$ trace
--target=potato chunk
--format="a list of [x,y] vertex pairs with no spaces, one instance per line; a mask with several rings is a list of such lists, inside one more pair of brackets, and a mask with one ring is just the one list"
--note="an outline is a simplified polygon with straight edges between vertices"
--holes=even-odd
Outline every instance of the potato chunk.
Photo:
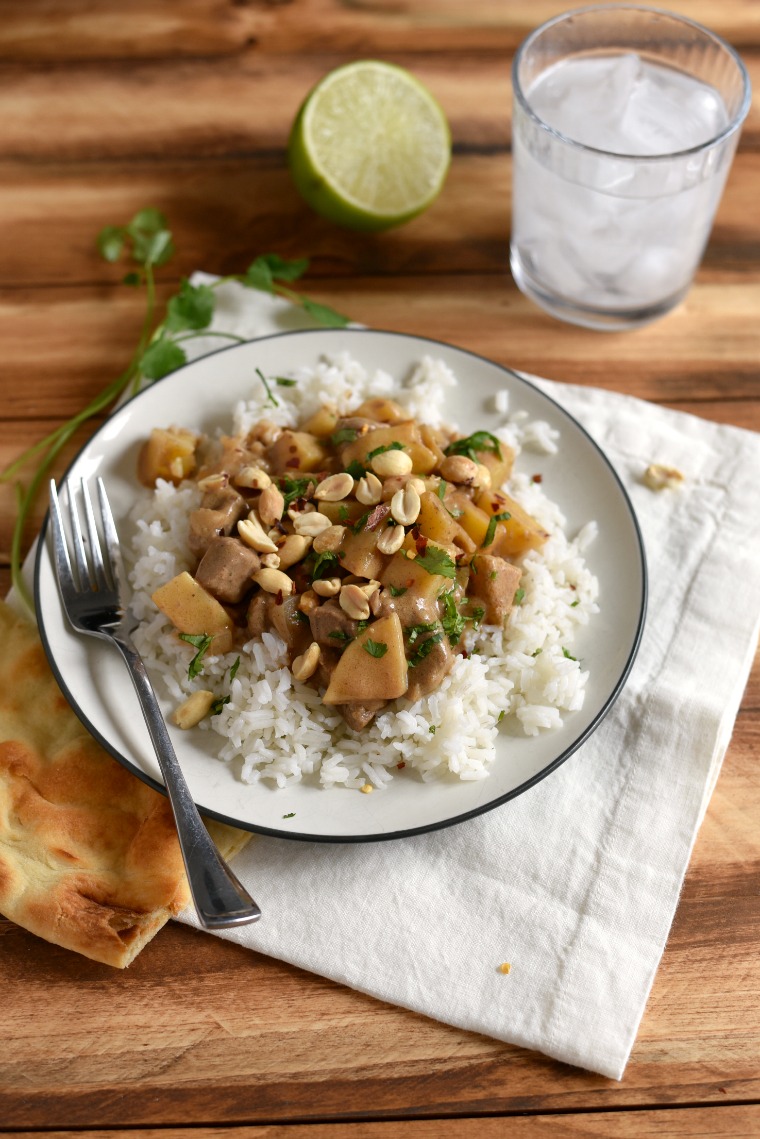
[[321,471],[328,459],[328,453],[322,442],[314,435],[308,432],[284,430],[267,450],[267,457],[273,473],[299,475],[303,472]]
[[402,626],[398,614],[392,613],[373,622],[345,649],[332,674],[323,702],[328,705],[391,700],[405,694],[408,685],[407,664],[405,656]]
[[550,536],[537,520],[533,517],[511,497],[503,493],[490,491],[481,493],[477,500],[477,504],[490,518],[503,514],[509,514],[509,518],[497,522],[492,542],[486,548],[486,553],[508,559],[520,556],[528,551],[540,548]]
[[344,468],[355,461],[367,466],[367,456],[379,448],[388,448],[394,443],[399,443],[412,459],[414,473],[429,474],[436,466],[436,456],[422,441],[419,427],[415,421],[403,421],[388,426],[371,429],[364,434],[360,434],[358,438],[340,448],[341,462]]
[[143,444],[138,457],[137,472],[139,481],[147,487],[154,487],[159,478],[177,485],[194,472],[196,464],[195,452],[199,438],[194,432],[181,428],[172,427],[168,429],[154,428],[148,440]]
[[476,548],[476,544],[468,533],[452,515],[437,495],[426,490],[421,496],[420,512],[416,524],[423,535],[444,546],[453,547],[471,554]]
[[232,621],[222,605],[186,572],[182,572],[154,592],[152,598],[158,609],[165,614],[180,633],[212,636],[211,652],[215,654],[227,652],[232,647],[233,635]]

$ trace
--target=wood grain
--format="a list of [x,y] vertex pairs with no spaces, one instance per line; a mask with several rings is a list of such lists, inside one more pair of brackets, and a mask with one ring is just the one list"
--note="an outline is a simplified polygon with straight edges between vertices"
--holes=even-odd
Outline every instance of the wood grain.
[[[673,1139],[677,1137],[701,1135],[729,1139],[754,1139],[760,1131],[760,1109],[756,1106],[727,1105],[689,1111],[645,1110],[632,1113],[602,1112],[580,1116],[556,1115],[534,1115],[526,1117],[510,1117],[508,1124],[501,1118],[389,1122],[357,1122],[348,1124],[266,1125],[261,1126],[141,1129],[130,1133],[138,1139],[501,1139],[506,1133],[513,1139],[573,1139],[616,1136],[620,1139]],[[118,1139],[124,1132],[99,1129],[88,1132],[88,1139]],[[46,1132],[50,1139],[78,1139],[82,1132],[56,1131]],[[30,1132],[12,1131],[7,1133],[8,1139],[26,1139]]]
[[[41,942],[7,922],[0,924],[4,985],[3,1023],[15,1042],[0,1071],[0,1116],[6,1127],[104,1127],[168,1125],[179,1120],[191,1088],[196,1111],[217,1122],[306,1121],[317,1118],[347,1121],[368,1116],[436,1117],[457,1114],[494,1114],[751,1101],[760,1099],[760,987],[756,966],[760,901],[756,889],[759,867],[756,820],[760,811],[760,789],[755,774],[760,728],[758,715],[741,714],[712,804],[698,839],[672,932],[623,1083],[564,1066],[535,1054],[432,1022],[182,926],[171,925],[142,953],[127,973],[116,973]],[[46,1032],[40,1035],[35,1011],[44,1000]]]
[[[511,58],[530,29],[568,6],[566,0],[349,0],[98,0],[4,0],[0,25],[0,342],[3,346],[0,415],[0,467],[73,414],[124,368],[136,341],[143,301],[120,282],[125,267],[102,263],[93,244],[98,229],[152,203],[165,211],[176,236],[177,257],[161,271],[160,302],[194,269],[238,273],[261,251],[313,259],[304,290],[368,325],[446,340],[511,366],[566,381],[617,390],[720,422],[760,431],[760,5],[733,0],[675,0],[669,6],[707,24],[740,48],[754,85],[754,101],[702,266],[686,303],[663,320],[636,333],[600,335],[554,322],[519,294],[509,274]],[[759,872],[760,658],[756,659],[718,784],[696,844],[668,942],[628,1069],[619,1083],[419,1017],[183,926],[168,926],[126,973],[116,973],[45,943],[0,918],[0,1130],[4,1135],[159,1139],[494,1139],[498,1136],[760,1136]],[[436,93],[452,123],[455,156],[445,190],[430,211],[399,230],[372,237],[343,232],[307,211],[291,184],[284,154],[292,116],[311,85],[337,63],[374,55],[409,66]],[[11,486],[0,485],[0,591],[5,592],[15,505]],[[80,431],[53,468],[58,476],[95,424]],[[40,502],[30,521],[24,543],[31,543],[45,508]]]

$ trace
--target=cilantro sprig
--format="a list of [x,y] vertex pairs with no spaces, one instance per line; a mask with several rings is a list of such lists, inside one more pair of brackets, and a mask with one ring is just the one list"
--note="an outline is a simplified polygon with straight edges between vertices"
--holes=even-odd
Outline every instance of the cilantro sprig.
[[195,655],[190,662],[188,669],[188,679],[194,679],[203,671],[203,660],[213,641],[213,637],[208,634],[198,634],[198,635],[183,633],[179,633],[179,639],[185,641],[197,650]]
[[455,440],[445,448],[446,456],[457,455],[463,455],[477,461],[478,453],[489,452],[501,459],[501,449],[498,439],[492,434],[486,431],[477,431],[469,436]]
[[[169,299],[163,319],[157,320],[156,270],[168,263],[175,251],[173,234],[163,213],[152,206],[138,211],[127,224],[106,226],[97,234],[96,245],[101,256],[112,265],[126,258],[130,266],[122,279],[125,285],[144,290],[145,310],[135,348],[124,370],[101,390],[83,409],[23,453],[0,473],[0,482],[16,482],[17,512],[11,546],[11,576],[13,585],[32,611],[33,602],[21,575],[21,553],[26,524],[55,461],[81,426],[109,409],[124,392],[135,393],[144,385],[166,376],[187,362],[186,342],[202,337],[213,337],[243,344],[246,339],[232,333],[211,329],[219,287],[231,279],[249,288],[282,297],[303,308],[316,321],[329,327],[345,327],[349,319],[328,306],[311,300],[291,287],[308,270],[308,259],[287,260],[272,252],[257,257],[242,274],[229,275],[207,284],[194,284],[182,277],[177,292]],[[27,484],[20,483],[17,476],[34,462],[35,468]]]

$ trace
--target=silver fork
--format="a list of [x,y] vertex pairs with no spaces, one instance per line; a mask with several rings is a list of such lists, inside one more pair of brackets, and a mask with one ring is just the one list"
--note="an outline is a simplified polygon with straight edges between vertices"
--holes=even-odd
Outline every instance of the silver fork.
[[259,908],[219,854],[202,821],[181,770],[144,663],[133,644],[132,634],[137,624],[123,600],[126,591],[118,536],[102,479],[97,479],[103,546],[101,542],[92,502],[86,483],[81,481],[86,539],[80,521],[71,479],[66,485],[69,509],[72,552],[70,556],[55,482],[50,485],[50,513],[55,571],[64,611],[74,630],[114,643],[125,661],[136,691],[170,799],[192,898],[201,924],[210,930],[251,923],[261,917]]

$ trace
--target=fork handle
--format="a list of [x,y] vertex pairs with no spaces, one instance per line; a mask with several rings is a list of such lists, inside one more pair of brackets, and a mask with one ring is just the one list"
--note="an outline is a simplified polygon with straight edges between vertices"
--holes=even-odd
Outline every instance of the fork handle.
[[261,910],[221,857],[202,820],[191,795],[169,736],[165,722],[142,658],[132,645],[118,637],[115,642],[123,655],[135,688],[158,761],[172,808],[191,894],[201,925],[210,930],[242,925],[256,921],[261,915]]

